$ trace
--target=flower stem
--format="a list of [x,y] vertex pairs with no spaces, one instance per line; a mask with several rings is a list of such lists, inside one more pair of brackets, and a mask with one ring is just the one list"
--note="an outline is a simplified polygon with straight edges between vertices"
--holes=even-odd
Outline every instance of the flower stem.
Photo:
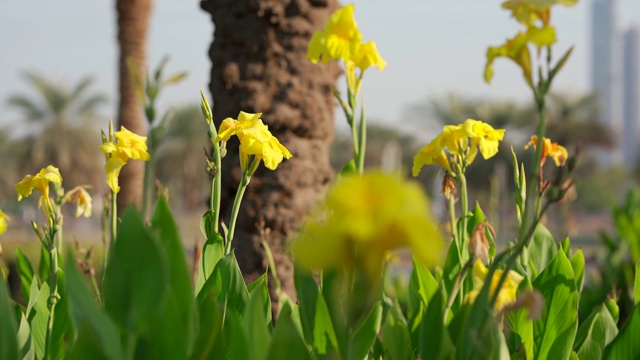
[[227,236],[227,240],[225,250],[225,254],[229,254],[231,251],[231,245],[233,238],[235,230],[236,222],[239,210],[243,195],[250,180],[250,176],[246,170],[243,175],[236,194],[233,205],[230,222],[229,229]]
[[109,245],[107,249],[105,249],[105,257],[110,252],[116,240],[117,230],[117,193],[112,190],[111,203],[111,235]]
[[213,143],[214,161],[215,171],[214,176],[211,182],[211,187],[210,208],[213,213],[212,221],[212,225],[215,232],[219,234],[219,226],[221,194],[221,162],[220,145],[217,141]]
[[357,170],[361,175],[364,170],[364,164],[366,149],[366,121],[364,108],[364,104],[361,105],[360,121],[358,127],[359,127],[358,132],[358,157],[356,162]]
[[57,302],[59,298],[58,289],[58,276],[57,272],[58,268],[58,252],[55,246],[52,238],[50,239],[50,244],[47,249],[50,257],[50,270],[49,279],[50,295],[48,303],[49,312],[45,346],[45,353],[44,358],[46,359],[50,357],[51,353],[51,338],[53,334],[54,315]]

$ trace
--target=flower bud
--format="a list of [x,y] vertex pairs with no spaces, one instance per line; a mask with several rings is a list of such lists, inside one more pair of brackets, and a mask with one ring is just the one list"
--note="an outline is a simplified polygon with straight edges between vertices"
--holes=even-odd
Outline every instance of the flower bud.
[[455,182],[448,172],[446,172],[443,178],[442,185],[442,193],[448,200],[452,196],[455,198],[457,194],[457,191]]
[[545,299],[539,291],[535,289],[531,289],[533,290],[528,290],[520,294],[515,303],[510,306],[509,310],[513,311],[525,308],[528,310],[528,320],[534,320],[539,319],[543,312]]
[[471,235],[469,243],[469,252],[479,259],[484,263],[488,263],[488,258],[490,246],[490,242],[485,231],[489,230],[493,237],[495,237],[495,231],[487,221],[484,221],[476,225]]

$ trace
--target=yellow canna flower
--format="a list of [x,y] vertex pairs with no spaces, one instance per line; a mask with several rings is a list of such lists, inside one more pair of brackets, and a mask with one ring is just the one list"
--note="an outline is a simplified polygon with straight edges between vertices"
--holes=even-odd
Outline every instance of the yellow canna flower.
[[11,218],[7,215],[0,209],[0,235],[1,235],[5,232],[6,232],[7,227],[7,223],[10,219]]
[[[556,143],[545,137],[543,139],[543,145],[541,163],[542,167],[545,163],[547,157],[552,157],[557,167],[562,166],[565,164],[568,157],[568,152],[566,148]],[[532,146],[536,149],[538,141],[537,135],[532,135],[530,142],[525,145],[525,150],[531,146]]]
[[387,63],[380,55],[377,49],[375,42],[370,41],[359,46],[353,58],[354,64],[363,71],[372,66],[376,66],[378,70],[382,70],[386,67]]
[[382,274],[384,265],[390,251],[402,247],[411,247],[415,256],[429,266],[433,265],[440,259],[443,243],[437,228],[437,223],[429,214],[429,202],[421,187],[416,183],[378,171],[344,177],[333,187],[311,217],[305,224],[300,234],[292,245],[296,261],[302,266],[309,269],[339,269],[344,267],[349,270],[357,270],[363,272],[370,281],[375,282],[379,280]]
[[343,59],[345,62],[353,59],[357,48],[360,44],[362,37],[354,18],[354,4],[349,4],[339,9],[330,16],[323,30],[316,31],[313,35],[308,47],[307,57],[314,63],[321,61],[325,65],[331,60]]
[[90,218],[92,211],[92,199],[90,195],[85,188],[88,186],[77,186],[65,194],[65,198],[67,202],[75,202],[77,206],[75,216],[78,217],[83,216],[86,218]]
[[510,10],[514,18],[526,26],[533,26],[539,19],[543,25],[548,25],[550,18],[550,8],[554,5],[558,4],[566,6],[574,6],[579,0],[508,0],[502,3],[502,8]]
[[289,159],[292,155],[270,132],[267,127],[260,118],[261,113],[246,113],[241,111],[237,119],[227,118],[221,123],[216,141],[228,141],[231,136],[236,135],[240,142],[240,160],[242,171],[246,170],[249,165],[249,156],[254,155],[258,161],[262,160],[268,169],[275,170],[284,158]]
[[[494,314],[498,314],[505,307],[516,302],[518,288],[520,283],[525,278],[521,275],[513,270],[510,270],[503,285],[500,289],[496,302],[494,305]],[[473,286],[473,290],[465,296],[465,301],[474,302],[477,297],[486,280],[489,269],[478,259],[474,264],[472,274]],[[489,296],[493,297],[499,282],[505,270],[498,269],[494,273],[492,278],[489,292]]]
[[130,131],[122,126],[120,131],[114,132],[115,139],[110,135],[110,141],[103,143],[100,147],[100,151],[106,155],[107,161],[105,167],[107,175],[107,183],[114,193],[118,193],[120,189],[118,182],[119,174],[122,168],[130,159],[147,161],[150,157],[147,151],[146,137],[138,135]]
[[41,193],[41,197],[39,201],[39,207],[43,208],[46,217],[50,219],[52,212],[52,205],[49,196],[49,183],[54,182],[52,183],[62,184],[62,178],[59,172],[59,169],[50,165],[42,169],[35,175],[26,175],[16,186],[16,190],[18,194],[18,201],[21,201],[23,197],[27,197],[30,196],[33,190],[37,190]]
[[499,142],[504,138],[505,129],[495,129],[486,123],[476,120],[468,119],[461,125],[447,125],[443,127],[443,131],[433,140],[419,151],[414,158],[414,162],[412,172],[414,177],[418,175],[422,166],[432,164],[439,164],[448,171],[452,172],[450,162],[444,150],[445,150],[453,157],[453,161],[459,163],[463,161],[468,165],[472,163],[479,149],[485,159],[493,157],[498,151]]
[[485,66],[485,70],[484,77],[486,82],[490,83],[494,73],[493,68],[493,63],[496,58],[501,57],[506,57],[511,59],[522,69],[524,78],[530,86],[533,83],[532,76],[531,58],[528,46],[529,43],[535,44],[538,48],[551,45],[556,42],[556,37],[555,28],[550,26],[546,26],[542,28],[531,27],[525,32],[519,32],[513,39],[508,39],[506,43],[498,47],[489,47],[487,51],[487,62]]

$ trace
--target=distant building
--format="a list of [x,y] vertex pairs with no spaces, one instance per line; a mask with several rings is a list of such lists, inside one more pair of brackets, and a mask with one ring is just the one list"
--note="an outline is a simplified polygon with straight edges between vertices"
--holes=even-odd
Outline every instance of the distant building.
[[[610,127],[619,140],[622,133],[622,105],[621,66],[619,34],[617,27],[617,0],[594,0],[592,10],[592,35],[591,74],[592,88],[599,96],[602,121]],[[623,161],[622,152],[619,147],[609,152],[600,154],[599,159],[603,165],[619,164]]]
[[622,138],[622,147],[624,163],[630,165],[636,165],[638,158],[638,133],[638,129],[640,121],[640,93],[639,89],[640,75],[640,32],[636,27],[631,27],[624,33],[623,46],[623,118],[624,130]]

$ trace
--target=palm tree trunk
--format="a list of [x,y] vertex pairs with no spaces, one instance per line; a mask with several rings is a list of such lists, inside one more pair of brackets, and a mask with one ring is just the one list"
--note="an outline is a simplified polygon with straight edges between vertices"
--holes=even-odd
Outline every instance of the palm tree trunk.
[[[332,91],[340,70],[336,65],[327,67],[312,64],[306,57],[307,45],[314,31],[322,28],[327,18],[337,7],[337,0],[206,0],[201,2],[202,8],[211,14],[215,27],[214,40],[209,52],[212,63],[210,88],[214,102],[214,120],[219,123],[226,117],[236,117],[240,110],[253,113],[262,112],[262,119],[272,132],[293,154],[293,158],[282,163],[276,171],[267,170],[262,166],[252,178],[244,198],[237,224],[234,242],[238,261],[247,281],[251,281],[264,273],[267,264],[256,225],[262,218],[271,231],[268,241],[275,258],[276,266],[283,288],[289,295],[294,296],[292,261],[286,254],[286,241],[296,232],[309,210],[323,194],[333,174],[329,161],[329,148],[334,136],[334,103]],[[231,204],[241,176],[238,158],[238,142],[230,142],[223,166],[223,214],[228,219]]]
[[[147,35],[152,7],[152,0],[116,0],[116,7],[118,19],[118,40],[120,52],[119,61],[119,97],[118,124],[137,134],[146,135],[146,128],[140,103],[136,95],[134,86],[127,62],[131,61],[140,71],[138,76],[142,76],[142,70],[146,68],[146,53]],[[126,206],[133,203],[139,206],[142,199],[142,190],[144,171],[144,163],[140,161],[130,161],[122,170],[119,179],[121,190],[118,196],[118,210],[123,211]]]

